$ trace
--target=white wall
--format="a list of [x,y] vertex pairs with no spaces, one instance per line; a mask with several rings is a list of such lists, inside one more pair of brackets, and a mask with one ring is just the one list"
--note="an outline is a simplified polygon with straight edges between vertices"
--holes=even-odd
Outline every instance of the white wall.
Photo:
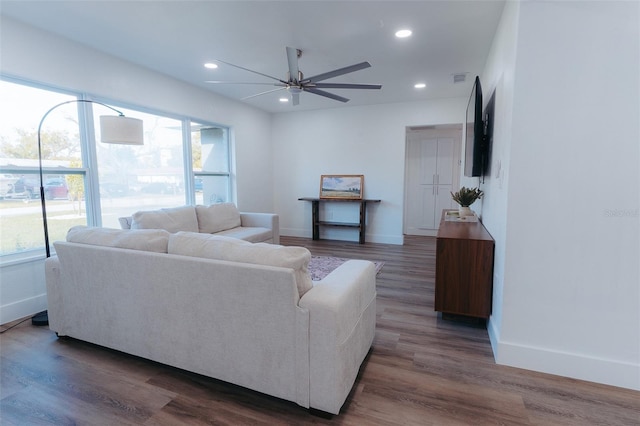
[[[134,106],[143,106],[165,112],[189,116],[199,119],[231,126],[234,143],[237,179],[238,207],[245,211],[274,211],[272,187],[271,135],[271,115],[238,102],[232,101],[150,70],[131,64],[6,18],[0,16],[0,69],[2,74],[26,79],[64,89],[84,92]],[[31,262],[3,266],[0,270],[0,324],[45,309],[42,259]]]
[[481,184],[477,180],[473,182],[466,178],[466,186],[480,186],[485,194],[480,203],[474,203],[474,208],[481,214],[484,226],[488,229],[495,241],[492,315],[487,326],[494,350],[497,354],[497,345],[502,326],[504,283],[504,274],[506,259],[506,233],[508,220],[508,196],[513,102],[514,78],[516,58],[516,45],[518,37],[518,28],[519,2],[506,2],[502,17],[493,42],[481,80],[485,106],[491,95],[495,92],[494,128],[489,173]]
[[[381,204],[372,204],[368,209],[367,242],[402,244],[404,187],[405,139],[406,126],[462,123],[466,99],[456,98],[411,103],[378,105],[362,107],[343,107],[335,109],[286,113],[274,115],[273,128],[275,206],[280,215],[281,231],[283,235],[311,237],[311,206],[309,202],[296,201],[301,197],[317,197],[319,193],[320,176],[324,174],[364,174],[364,198],[382,199]],[[357,222],[357,205],[352,205],[350,212],[347,205],[327,205],[325,214],[334,215],[328,220]],[[357,230],[349,229],[321,229],[321,236],[334,239],[357,241]]]
[[[484,78],[503,92],[495,124],[500,127],[498,159],[502,160],[505,176],[488,180],[483,215],[497,242],[495,315],[491,320],[491,336],[496,358],[499,363],[640,390],[640,212],[640,83],[640,61],[639,4],[635,2],[523,2],[516,6],[508,3],[501,27],[506,30],[494,41],[496,50],[487,65]],[[515,56],[509,38],[516,40]]]

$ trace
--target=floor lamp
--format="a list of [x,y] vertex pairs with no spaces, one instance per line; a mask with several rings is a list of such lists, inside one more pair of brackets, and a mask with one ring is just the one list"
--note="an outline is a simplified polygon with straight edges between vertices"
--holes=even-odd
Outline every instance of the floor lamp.
[[[55,109],[63,105],[71,103],[95,103],[106,107],[118,113],[118,115],[104,116],[100,116],[101,141],[104,143],[115,144],[138,145],[143,145],[143,124],[142,120],[127,117],[120,111],[110,106],[100,102],[89,100],[74,99],[57,104],[48,110],[41,119],[38,127],[37,136],[39,164],[40,194],[43,222],[45,245],[46,258],[50,257],[49,239],[45,199],[42,159],[41,130],[44,121],[49,114]],[[48,311],[42,311],[32,317],[32,324],[40,326],[48,325]]]

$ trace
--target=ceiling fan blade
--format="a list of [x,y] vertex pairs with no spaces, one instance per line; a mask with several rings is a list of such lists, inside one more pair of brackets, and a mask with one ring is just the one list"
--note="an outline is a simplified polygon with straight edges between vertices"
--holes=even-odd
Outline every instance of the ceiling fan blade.
[[299,105],[299,93],[293,93],[292,96],[292,102],[293,106]]
[[285,87],[281,87],[279,88],[270,90],[252,95],[242,98],[241,99],[241,100],[245,100],[249,99],[266,94],[281,90],[285,89]]
[[256,74],[261,75],[266,77],[280,82],[284,84],[288,83],[287,82],[272,76],[256,71],[240,66],[236,65],[220,60],[215,60],[215,62],[219,62],[230,66],[250,72]]
[[299,77],[298,56],[298,49],[290,47],[286,47],[287,59],[288,62],[289,76],[290,81],[297,81]]
[[353,72],[363,69],[371,67],[370,62],[361,62],[363,63],[356,64],[324,73],[303,80],[304,83],[310,82],[312,83],[324,80],[342,75]]
[[278,83],[256,82],[247,82],[225,81],[205,81],[205,83],[218,84],[243,84],[260,85],[279,86],[283,86],[284,88],[285,84],[283,83]]
[[347,102],[350,100],[348,99],[340,96],[321,90],[313,88],[304,87],[303,90],[312,93],[332,99],[342,102]]
[[311,87],[321,88],[344,89],[381,89],[382,85],[365,84],[331,83],[319,83],[315,84],[311,83],[312,85]]

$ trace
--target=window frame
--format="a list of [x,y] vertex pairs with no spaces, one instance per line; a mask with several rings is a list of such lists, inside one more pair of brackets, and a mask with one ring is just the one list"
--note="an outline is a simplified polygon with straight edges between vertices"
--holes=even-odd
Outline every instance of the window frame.
[[[232,167],[233,163],[232,158],[232,129],[228,126],[221,125],[216,123],[203,122],[201,119],[196,122],[192,120],[185,120],[186,125],[183,128],[188,135],[184,140],[188,140],[188,152],[188,161],[185,154],[185,162],[189,161],[191,171],[191,175],[189,180],[191,188],[189,195],[193,205],[196,201],[195,178],[200,177],[227,177],[227,185],[226,192],[230,197],[230,201],[235,202],[235,193],[231,191],[235,187],[232,181]],[[217,127],[226,129],[227,158],[226,165],[227,171],[209,171],[201,170],[196,172],[193,168],[193,150],[191,134],[195,130],[192,126],[199,126],[201,130],[204,127]]]

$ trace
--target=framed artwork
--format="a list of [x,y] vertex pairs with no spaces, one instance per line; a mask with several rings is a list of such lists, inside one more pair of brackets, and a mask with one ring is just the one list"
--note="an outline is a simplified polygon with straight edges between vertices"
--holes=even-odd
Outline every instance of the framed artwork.
[[364,181],[364,175],[321,175],[320,188],[320,199],[363,199]]

